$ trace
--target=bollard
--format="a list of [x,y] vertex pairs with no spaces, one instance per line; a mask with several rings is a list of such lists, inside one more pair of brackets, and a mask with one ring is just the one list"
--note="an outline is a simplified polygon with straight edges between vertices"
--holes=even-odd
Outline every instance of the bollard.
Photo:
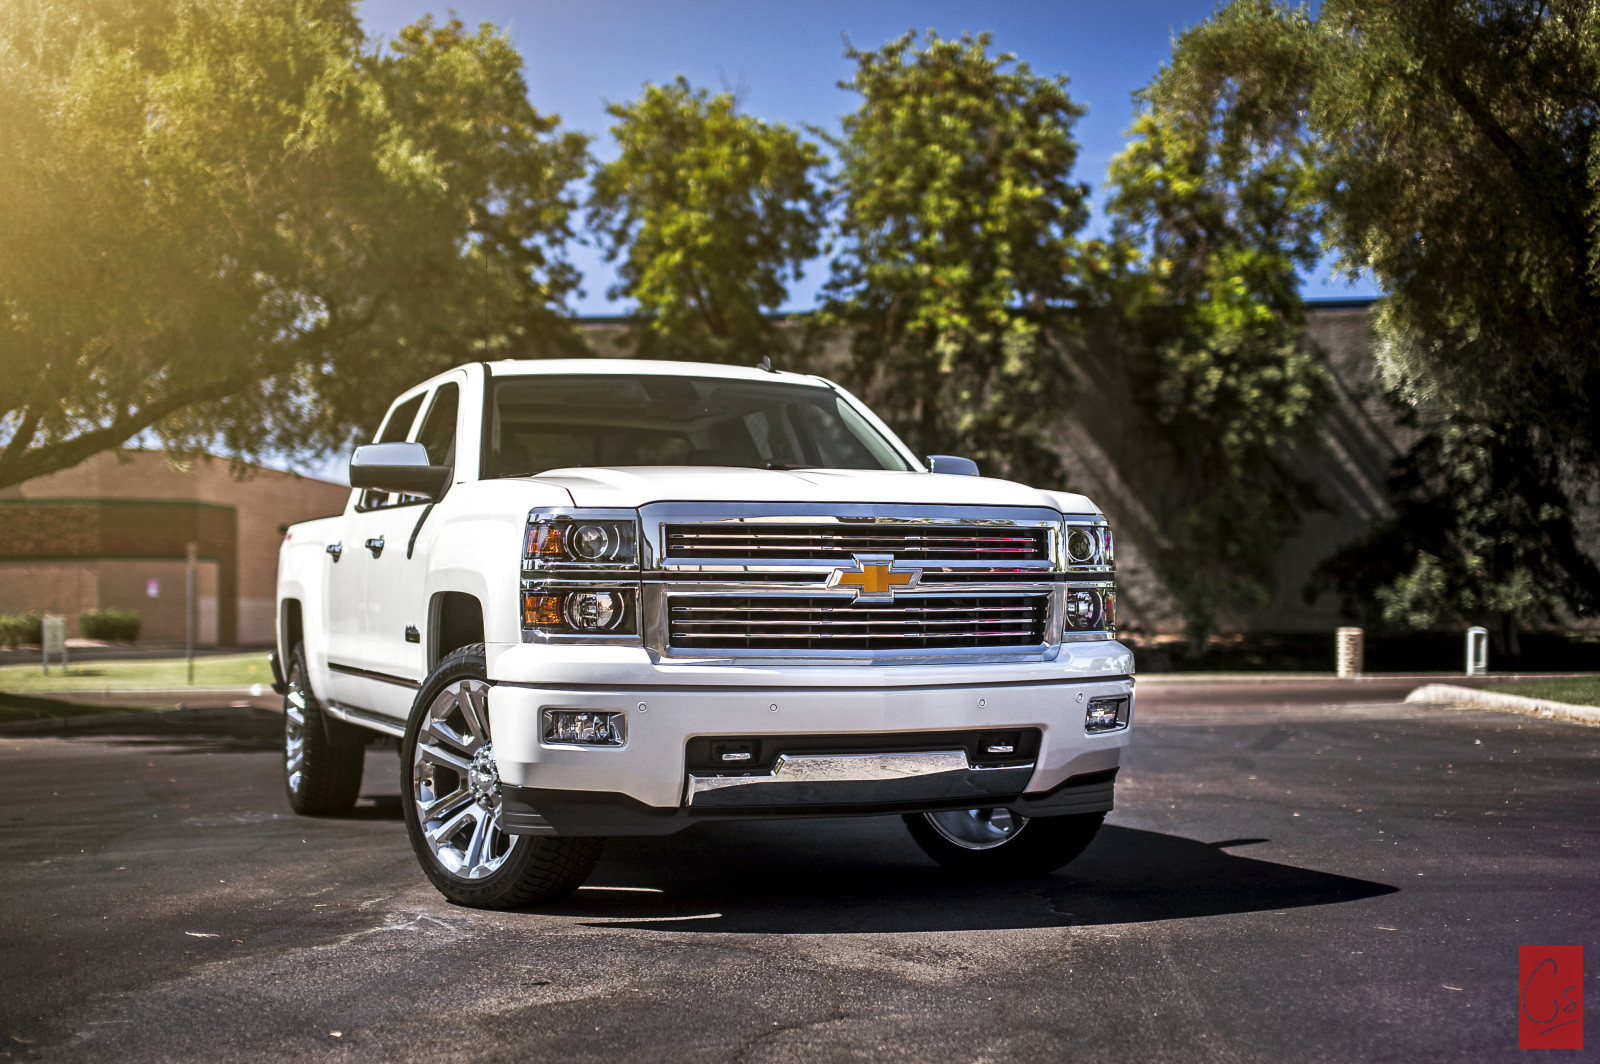
[[1483,675],[1487,674],[1488,634],[1486,628],[1476,626],[1468,629],[1466,633],[1466,668],[1465,672],[1466,676]]
[[1356,678],[1362,673],[1364,652],[1364,633],[1361,627],[1340,627],[1336,633],[1336,674],[1338,678]]

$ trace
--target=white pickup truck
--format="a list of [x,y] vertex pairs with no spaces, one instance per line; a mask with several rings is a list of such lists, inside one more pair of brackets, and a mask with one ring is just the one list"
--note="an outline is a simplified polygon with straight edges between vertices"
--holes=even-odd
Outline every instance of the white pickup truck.
[[343,515],[290,526],[280,552],[275,680],[286,701],[285,770],[289,802],[300,814],[340,814],[358,798],[366,743],[380,734],[400,739],[403,806],[411,840],[426,875],[453,902],[491,909],[554,899],[576,889],[593,869],[605,836],[670,833],[704,820],[902,814],[917,843],[941,865],[971,874],[1044,874],[1079,855],[1108,812],[1133,710],[1132,654],[1115,639],[1112,532],[1088,498],[980,477],[970,460],[935,455],[926,465],[856,398],[821,377],[713,365],[597,359],[479,363],[452,369],[398,397],[372,444],[356,449],[349,468],[354,491]]

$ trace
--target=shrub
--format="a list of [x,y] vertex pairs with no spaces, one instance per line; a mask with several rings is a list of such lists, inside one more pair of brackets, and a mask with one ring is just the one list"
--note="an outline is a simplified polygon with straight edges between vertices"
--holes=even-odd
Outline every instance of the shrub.
[[85,638],[101,638],[113,643],[130,643],[139,638],[139,614],[131,610],[118,610],[117,606],[111,606],[105,610],[86,610],[78,615],[78,634]]
[[42,617],[37,614],[10,615],[0,614],[0,645],[13,648],[24,645],[42,643]]
[[88,639],[122,642],[137,641],[141,626],[141,619],[136,611],[114,608],[84,611],[79,616],[79,630],[82,637]]

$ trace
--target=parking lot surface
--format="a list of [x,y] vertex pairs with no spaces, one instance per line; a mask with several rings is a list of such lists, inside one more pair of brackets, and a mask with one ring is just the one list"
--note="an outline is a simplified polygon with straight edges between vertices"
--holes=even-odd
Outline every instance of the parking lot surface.
[[[0,835],[0,1056],[73,1061],[1047,1061],[1524,1060],[1517,1046],[1518,945],[1574,943],[1600,947],[1600,729],[1497,713],[1398,705],[1413,683],[1168,681],[1140,685],[1137,729],[1107,825],[1085,856],[1052,877],[1002,884],[957,880],[924,858],[895,818],[702,825],[674,837],[613,840],[591,882],[566,904],[532,911],[485,913],[448,906],[423,879],[405,838],[394,749],[370,750],[363,799],[350,817],[312,821],[289,814],[280,783],[278,717],[257,709],[221,709],[113,722],[59,736],[0,737],[0,775],[8,789]],[[1582,1051],[1548,1050],[1538,1060],[1579,1059]]]

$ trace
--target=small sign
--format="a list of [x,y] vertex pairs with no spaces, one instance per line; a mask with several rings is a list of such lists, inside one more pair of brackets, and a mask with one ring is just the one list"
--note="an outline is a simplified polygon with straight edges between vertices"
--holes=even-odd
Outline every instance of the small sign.
[[1581,944],[1567,945],[1520,945],[1519,950],[1519,1048],[1583,1048],[1583,948]]
[[50,654],[64,654],[66,642],[66,621],[64,617],[46,615],[42,619],[42,629],[43,651],[47,659]]
[[155,579],[151,579],[147,581],[146,590],[147,597],[154,598],[158,597],[160,589],[159,581]]

